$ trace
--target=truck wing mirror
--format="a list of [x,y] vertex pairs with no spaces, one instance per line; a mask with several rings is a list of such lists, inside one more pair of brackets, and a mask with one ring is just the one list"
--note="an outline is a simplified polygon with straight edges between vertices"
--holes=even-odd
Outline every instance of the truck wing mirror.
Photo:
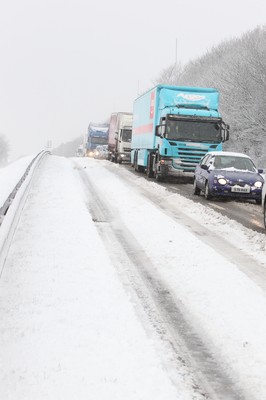
[[157,125],[155,129],[155,135],[161,137],[162,139],[165,132],[165,126],[163,125]]

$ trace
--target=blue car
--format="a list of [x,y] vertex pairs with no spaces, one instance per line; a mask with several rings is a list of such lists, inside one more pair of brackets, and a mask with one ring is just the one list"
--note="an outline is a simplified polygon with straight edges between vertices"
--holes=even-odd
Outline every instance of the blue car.
[[262,196],[262,189],[264,181],[263,177],[260,175],[264,170],[257,169],[249,156],[241,153],[227,152],[223,151],[219,152],[208,152],[196,167],[194,174],[193,194],[198,195],[202,192],[204,193],[206,199],[211,199],[213,197],[219,197],[239,199],[253,199],[257,204],[261,204]]

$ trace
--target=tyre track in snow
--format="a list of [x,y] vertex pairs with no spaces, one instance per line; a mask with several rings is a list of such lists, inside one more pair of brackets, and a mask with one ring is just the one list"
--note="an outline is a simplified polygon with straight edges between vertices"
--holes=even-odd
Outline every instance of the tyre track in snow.
[[171,356],[160,352],[163,364],[168,371],[174,369],[175,373],[170,373],[173,383],[175,383],[175,375],[184,376],[194,390],[197,399],[226,400],[244,400],[245,396],[239,392],[232,381],[221,368],[219,360],[215,360],[202,339],[191,325],[186,317],[186,310],[181,301],[175,300],[170,290],[157,273],[152,263],[141,246],[122,221],[115,216],[115,211],[110,204],[97,194],[97,189],[92,180],[84,170],[77,166],[76,167],[84,187],[89,211],[111,259],[126,289],[137,304],[142,306],[135,309],[140,315],[140,319],[146,330],[151,331],[170,351]]
[[[155,206],[169,217],[186,227],[203,242],[212,248],[221,255],[236,266],[251,279],[258,286],[266,292],[266,263],[261,263],[243,249],[238,247],[239,243],[234,244],[230,239],[230,237],[223,236],[214,230],[202,225],[189,216],[185,213],[181,211],[179,205],[175,210],[171,203],[171,206],[167,205],[167,198],[163,197],[163,195],[152,193],[144,188],[139,186],[133,178],[130,183],[133,187],[134,185],[138,191]],[[125,176],[123,169],[115,168],[111,171],[128,184],[128,176]],[[110,172],[110,168],[106,167]]]
[[210,201],[207,201],[202,193],[198,196],[193,195],[192,188],[193,178],[182,179],[182,177],[175,179],[170,179],[166,182],[158,182],[153,178],[148,178],[145,173],[141,174],[133,170],[131,166],[124,164],[123,167],[133,175],[137,177],[142,177],[149,182],[156,182],[159,186],[163,187],[169,192],[175,193],[187,198],[195,203],[198,203],[204,206],[207,206],[212,209],[219,212],[222,215],[234,220],[249,229],[251,229],[259,233],[265,234],[265,227],[264,229],[261,206],[254,203],[251,200],[247,201],[239,199],[234,200],[230,199],[215,198]]

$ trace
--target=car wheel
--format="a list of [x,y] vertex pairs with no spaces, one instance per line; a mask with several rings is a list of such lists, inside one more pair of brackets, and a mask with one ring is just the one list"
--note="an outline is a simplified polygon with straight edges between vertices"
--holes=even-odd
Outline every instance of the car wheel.
[[266,197],[264,200],[264,225],[266,229]]
[[200,195],[201,191],[197,186],[196,182],[196,178],[194,178],[193,187],[193,194],[196,195]]
[[204,192],[205,198],[206,200],[210,200],[212,197],[210,193],[210,190],[208,181],[206,181],[205,188],[205,194]]
[[262,204],[262,200],[261,199],[257,199],[255,200],[256,204],[261,205]]

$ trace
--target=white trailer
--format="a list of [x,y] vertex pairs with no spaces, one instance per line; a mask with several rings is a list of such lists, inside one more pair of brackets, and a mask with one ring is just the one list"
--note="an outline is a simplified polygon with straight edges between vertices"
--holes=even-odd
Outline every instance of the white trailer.
[[133,118],[133,114],[128,112],[118,112],[111,114],[109,126],[108,147],[108,159],[111,161],[120,163],[125,162],[130,162],[131,144],[132,128]]

